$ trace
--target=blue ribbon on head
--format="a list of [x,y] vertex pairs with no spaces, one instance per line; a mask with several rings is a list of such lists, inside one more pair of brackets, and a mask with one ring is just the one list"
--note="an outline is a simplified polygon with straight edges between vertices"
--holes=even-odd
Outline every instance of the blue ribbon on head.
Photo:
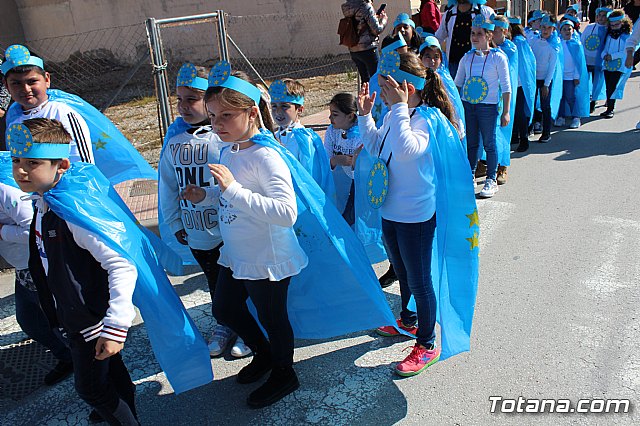
[[13,157],[24,158],[53,159],[69,158],[70,144],[48,143],[42,143],[34,142],[32,134],[26,125],[22,124],[13,124],[8,129],[6,135],[6,141],[8,149]]
[[441,51],[443,50],[442,49],[438,39],[434,36],[428,36],[421,45],[418,52],[422,52],[425,48],[430,47],[436,47]]
[[558,30],[560,30],[563,26],[568,25],[572,27],[574,27],[574,25],[572,21],[568,19],[564,19],[558,23]]
[[425,87],[425,78],[417,76],[401,70],[400,68],[400,57],[397,51],[393,50],[384,53],[381,58],[380,64],[378,69],[378,73],[383,76],[392,76],[400,85],[404,80],[414,85],[416,89],[421,90]]
[[304,96],[294,96],[288,93],[285,81],[280,80],[276,80],[269,86],[269,94],[271,98],[271,103],[286,102],[291,103],[299,105],[304,105]]
[[472,22],[472,26],[478,28],[482,28],[486,30],[492,31],[495,29],[495,25],[490,21],[486,20],[483,15],[479,14],[474,18]]
[[528,20],[527,22],[530,23],[536,20],[542,19],[544,15],[543,14],[540,10],[535,10],[532,15]]
[[409,14],[405,13],[400,13],[397,17],[394,22],[394,28],[398,26],[399,25],[405,24],[410,26],[415,29],[415,24],[413,20],[411,18]]
[[190,63],[186,63],[182,65],[179,71],[177,78],[176,86],[179,87],[183,86],[205,91],[207,90],[208,86],[208,80],[198,76],[196,67]]
[[236,91],[245,95],[254,101],[256,105],[259,105],[261,95],[261,91],[254,85],[240,78],[231,75],[231,64],[228,62],[223,60],[216,63],[209,73],[208,80],[208,87],[224,87]]
[[21,66],[30,65],[38,66],[44,70],[44,63],[42,59],[32,55],[26,47],[21,45],[11,45],[5,52],[5,60],[0,69],[5,76],[11,69]]
[[609,22],[616,22],[620,21],[625,18],[626,15],[625,14],[618,16],[611,17],[612,13],[614,13],[615,12],[611,11],[607,13],[607,18]]
[[542,18],[540,25],[542,26],[551,27],[556,27],[556,24],[551,21],[551,17],[550,16],[545,14]]
[[383,54],[389,51],[394,51],[402,47],[407,46],[407,44],[405,40],[401,33],[398,33],[398,40],[386,46],[381,50]]
[[612,9],[605,7],[601,7],[596,9],[596,15],[600,13],[601,12],[607,12],[608,15],[612,11]]
[[572,5],[567,8],[567,10],[572,9],[577,13],[579,12],[580,6],[581,5],[575,4]]
[[[575,24],[580,24],[580,21],[575,17],[571,15],[564,15],[562,21],[560,22],[569,21]],[[557,27],[560,28],[560,25]]]
[[499,27],[503,29],[508,29],[509,27],[509,23],[494,19],[496,18],[496,15],[492,15],[490,19],[491,19],[491,21],[495,27]]

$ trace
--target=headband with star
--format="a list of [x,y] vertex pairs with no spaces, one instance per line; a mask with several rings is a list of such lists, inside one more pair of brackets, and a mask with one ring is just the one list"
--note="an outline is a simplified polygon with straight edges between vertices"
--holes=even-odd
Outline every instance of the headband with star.
[[177,78],[176,87],[188,87],[200,90],[206,91],[208,87],[208,80],[198,76],[196,67],[190,63],[184,63],[180,69]]
[[240,78],[231,75],[231,66],[229,62],[225,61],[218,61],[211,70],[208,77],[208,87],[224,87],[238,92],[248,97],[254,101],[256,106],[260,104],[261,93],[260,89],[252,84]]
[[397,51],[393,50],[384,53],[381,58],[378,73],[383,76],[392,76],[398,83],[402,84],[403,81],[413,84],[417,90],[422,90],[426,83],[425,78],[417,76],[401,70],[400,67],[400,57]]
[[32,55],[26,47],[21,45],[13,45],[5,50],[5,60],[2,64],[0,69],[5,76],[9,70],[20,66],[29,65],[37,66],[44,70],[44,63],[42,59]]
[[53,159],[69,158],[70,144],[44,143],[34,142],[33,137],[29,129],[23,124],[13,124],[8,128],[6,139],[7,147],[12,157],[23,158]]
[[304,96],[294,96],[288,93],[285,81],[280,80],[276,80],[269,86],[269,94],[271,97],[271,103],[278,103],[280,102],[285,103],[290,103],[299,105],[304,106]]

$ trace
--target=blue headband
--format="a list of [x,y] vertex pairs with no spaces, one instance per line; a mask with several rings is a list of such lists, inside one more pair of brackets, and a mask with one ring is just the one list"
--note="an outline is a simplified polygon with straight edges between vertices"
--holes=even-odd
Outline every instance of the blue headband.
[[485,19],[483,15],[480,14],[475,17],[472,22],[472,27],[481,28],[486,29],[484,30],[494,31],[495,27],[495,26],[492,22]]
[[304,96],[294,96],[288,93],[285,81],[280,80],[276,80],[269,86],[269,93],[271,97],[271,102],[276,103],[280,102],[284,103],[286,102],[300,105],[304,105]]
[[42,59],[31,55],[29,51],[25,46],[19,45],[13,45],[5,50],[5,62],[2,64],[0,69],[2,73],[6,75],[8,71],[19,66],[30,65],[36,66],[44,70],[44,64]]
[[536,20],[542,19],[544,15],[542,13],[540,10],[535,10],[532,15],[531,18],[529,18],[527,22],[530,23]]
[[571,15],[564,15],[563,17],[563,21],[560,22],[567,21],[567,20],[572,22],[575,24],[580,24],[580,21],[575,17]]
[[240,78],[231,75],[231,66],[229,62],[225,61],[218,61],[211,70],[208,77],[208,87],[224,87],[238,92],[248,97],[254,101],[255,105],[259,105],[261,95],[261,91],[254,85]]
[[441,46],[438,39],[434,36],[427,36],[422,44],[419,49],[419,52],[422,52],[425,48],[430,47],[436,47],[441,51],[442,51]]
[[521,18],[517,17],[508,17],[509,23],[512,25],[521,25],[522,23]]
[[420,27],[416,27],[416,31],[422,40],[423,39],[428,36],[433,34],[425,30],[424,28]]
[[189,63],[183,64],[178,73],[176,86],[179,87],[183,86],[201,90],[206,91],[208,87],[208,80],[197,76],[197,72],[196,68],[193,64]]
[[612,9],[605,7],[601,7],[596,9],[596,15],[600,13],[601,12],[607,12],[607,14],[613,11],[612,10]]
[[397,17],[394,22],[394,28],[399,25],[404,24],[408,25],[415,29],[415,23],[407,13],[400,13]]
[[504,29],[508,29],[509,27],[509,23],[494,19],[496,18],[496,15],[492,15],[491,17],[491,21],[495,27],[499,27]]
[[566,10],[573,9],[576,13],[579,12],[580,6],[578,4],[574,4],[570,6]]
[[384,53],[381,58],[378,70],[378,73],[383,76],[392,76],[398,83],[402,84],[403,81],[413,84],[417,90],[422,90],[425,85],[425,78],[420,77],[404,71],[400,70],[400,57],[397,51],[393,50]]
[[382,49],[382,53],[386,53],[386,52],[398,49],[402,47],[407,46],[407,44],[403,37],[401,33],[398,33],[398,40],[386,46]]
[[7,131],[6,143],[12,157],[25,158],[52,159],[60,159],[69,157],[70,148],[70,144],[42,143],[33,142],[33,137],[29,129],[23,124],[12,124]]
[[607,18],[609,21],[610,22],[616,22],[620,21],[625,18],[626,15],[624,14],[620,16],[611,17],[611,14],[614,12],[608,12],[607,17]]
[[545,14],[542,19],[540,24],[542,25],[540,26],[554,27],[555,29],[556,25],[556,24],[551,21],[551,17],[550,16]]
[[561,29],[563,26],[568,25],[572,27],[573,29],[574,25],[569,19],[564,19],[558,23],[558,29]]

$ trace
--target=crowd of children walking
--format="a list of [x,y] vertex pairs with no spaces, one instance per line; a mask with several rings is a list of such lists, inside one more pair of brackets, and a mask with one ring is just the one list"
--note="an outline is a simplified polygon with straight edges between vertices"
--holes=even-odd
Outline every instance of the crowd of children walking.
[[[210,69],[185,62],[175,80],[179,117],[168,130],[159,161],[159,208],[164,242],[182,247],[181,256],[194,258],[206,277],[216,324],[206,345],[189,318],[159,265],[173,249],[138,229],[130,213],[109,187],[118,182],[105,155],[94,159],[93,132],[118,133],[103,116],[90,120],[61,94],[48,91],[51,82],[42,60],[17,44],[6,50],[2,73],[15,105],[8,111],[7,152],[0,162],[6,170],[10,161],[14,172],[0,172],[0,253],[16,267],[16,316],[26,334],[50,348],[60,362],[45,381],[52,385],[73,372],[78,395],[94,408],[90,418],[116,424],[138,424],[134,385],[120,355],[135,315],[134,303],[140,308],[158,359],[177,392],[211,381],[209,357],[222,356],[230,347],[233,357],[254,356],[238,373],[237,382],[245,385],[269,378],[247,396],[248,405],[257,408],[273,404],[301,386],[294,365],[294,337],[329,337],[374,327],[381,336],[415,338],[410,354],[394,367],[399,376],[415,376],[439,360],[468,349],[478,273],[478,215],[475,198],[491,198],[507,180],[512,144],[517,152],[527,152],[531,134],[540,134],[539,143],[550,143],[552,126],[576,128],[594,111],[597,101],[607,101],[602,117],[612,118],[629,76],[640,35],[622,9],[597,8],[595,22],[582,28],[573,6],[558,20],[552,13],[535,10],[526,17],[498,16],[480,0],[454,2],[446,13],[428,18],[428,31],[417,27],[409,14],[400,14],[378,52],[377,38],[387,21],[382,9],[373,20],[371,2],[350,0],[342,8],[371,26],[365,49],[350,51],[367,77],[357,93],[335,93],[328,106],[331,123],[323,139],[299,122],[305,107],[305,86],[293,79],[276,80],[264,88],[223,60]],[[402,307],[398,318],[393,317],[381,289],[398,280]],[[370,265],[388,258],[391,267],[378,282]],[[475,195],[475,178],[485,173],[483,188]],[[156,321],[153,311],[177,313]],[[136,297],[152,288],[157,297]],[[436,319],[443,333],[437,343]],[[167,343],[169,334],[179,343]]]

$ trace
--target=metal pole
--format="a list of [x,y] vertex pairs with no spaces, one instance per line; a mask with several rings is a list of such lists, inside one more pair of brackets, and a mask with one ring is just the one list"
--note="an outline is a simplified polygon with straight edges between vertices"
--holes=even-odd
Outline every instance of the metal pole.
[[225,13],[221,10],[217,10],[218,17],[217,21],[218,27],[218,36],[220,59],[222,60],[229,61],[229,55],[227,41],[227,34],[225,22]]
[[268,85],[249,60],[244,54],[239,47],[230,36],[230,35],[227,34],[227,38],[231,43],[232,45],[242,57],[250,68],[254,72],[265,87],[268,87]]
[[153,68],[154,80],[156,84],[156,89],[160,115],[160,127],[161,135],[163,138],[170,124],[171,116],[167,88],[166,65],[160,44],[159,32],[155,18],[148,18],[146,21],[147,32],[151,49],[151,63]]

